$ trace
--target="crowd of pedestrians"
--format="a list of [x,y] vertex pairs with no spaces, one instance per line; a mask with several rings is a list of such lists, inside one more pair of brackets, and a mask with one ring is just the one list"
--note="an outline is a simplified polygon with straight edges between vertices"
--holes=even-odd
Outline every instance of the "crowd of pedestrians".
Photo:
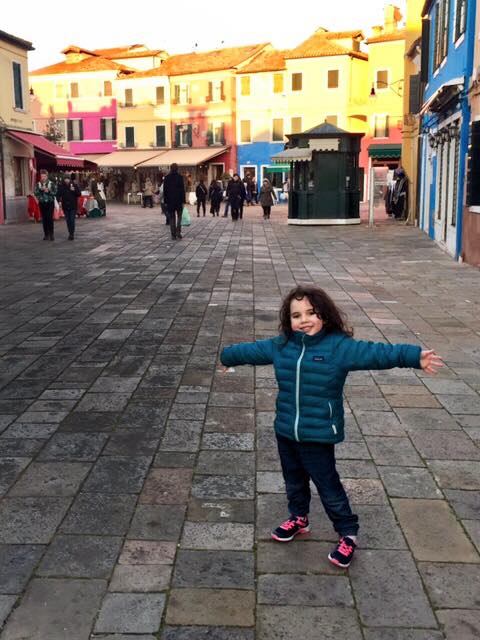
[[[223,203],[223,217],[231,217],[232,221],[242,220],[245,206],[262,205],[264,220],[270,220],[271,208],[278,200],[274,189],[269,180],[265,178],[259,190],[256,180],[247,173],[243,181],[236,172],[225,185],[222,181],[213,179],[208,187],[204,179],[200,179],[195,189],[197,217],[206,216],[208,205],[210,214],[214,217],[220,217]],[[47,171],[41,170],[35,190],[35,196],[41,218],[45,240],[54,240],[54,227],[55,211],[62,208],[68,231],[68,240],[75,240],[75,223],[78,212],[78,204],[81,191],[74,174],[65,174],[60,181],[51,179]],[[155,196],[166,218],[166,224],[170,226],[172,240],[181,239],[182,217],[187,196],[183,177],[179,172],[177,164],[172,164],[169,173],[161,179],[159,186],[154,186],[151,179],[147,177],[143,186],[141,199],[143,208],[153,208]],[[106,215],[106,200],[103,175],[94,175],[89,183],[88,188],[102,214]]]

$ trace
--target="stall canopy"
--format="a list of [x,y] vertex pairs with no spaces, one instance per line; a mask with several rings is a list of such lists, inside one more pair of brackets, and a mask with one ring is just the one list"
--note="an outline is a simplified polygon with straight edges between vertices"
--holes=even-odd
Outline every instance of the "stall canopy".
[[69,154],[66,150],[38,134],[13,130],[8,130],[8,135],[16,140],[33,145],[38,168],[42,168],[43,164],[46,168],[77,169],[94,168],[96,164],[81,157]]
[[168,150],[142,163],[142,167],[169,166],[175,163],[180,166],[194,166],[201,165],[214,158],[224,153],[229,147],[217,147],[213,148],[200,148],[174,149]]
[[400,159],[401,156],[402,146],[401,144],[371,144],[368,149],[368,153],[369,157],[377,159]]
[[156,150],[127,150],[123,151],[116,151],[99,157],[96,161],[99,167],[120,168],[134,168],[150,159],[163,153]]
[[307,162],[312,160],[312,150],[308,148],[297,148],[287,149],[272,156],[271,160],[276,163],[295,162],[303,161]]

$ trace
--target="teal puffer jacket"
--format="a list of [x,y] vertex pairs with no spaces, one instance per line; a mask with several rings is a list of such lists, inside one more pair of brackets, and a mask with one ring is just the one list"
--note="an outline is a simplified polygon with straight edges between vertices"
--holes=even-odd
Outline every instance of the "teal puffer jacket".
[[407,344],[394,345],[355,340],[339,332],[328,333],[323,328],[319,333],[311,336],[296,331],[288,341],[281,336],[252,343],[242,343],[224,348],[221,354],[221,363],[226,366],[273,364],[279,389],[276,404],[275,429],[278,435],[298,441],[332,443],[340,443],[344,438],[343,388],[348,372],[358,370],[390,369],[395,367],[420,368],[421,347]]

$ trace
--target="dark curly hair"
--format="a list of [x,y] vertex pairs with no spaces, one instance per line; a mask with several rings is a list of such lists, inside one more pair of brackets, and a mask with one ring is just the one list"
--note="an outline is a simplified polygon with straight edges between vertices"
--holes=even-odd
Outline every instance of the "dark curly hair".
[[291,290],[284,299],[280,311],[280,320],[279,331],[287,340],[292,334],[290,314],[290,308],[292,300],[301,300],[307,297],[318,317],[322,319],[325,329],[329,332],[341,332],[348,336],[353,336],[353,329],[347,323],[347,318],[345,313],[337,307],[329,295],[322,289],[318,287],[307,285],[300,285]]

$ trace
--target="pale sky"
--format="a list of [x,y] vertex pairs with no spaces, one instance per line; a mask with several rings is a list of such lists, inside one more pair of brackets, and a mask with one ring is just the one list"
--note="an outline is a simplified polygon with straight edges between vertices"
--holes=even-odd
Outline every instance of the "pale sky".
[[[53,0],[43,3],[31,0],[3,0],[0,21],[0,29],[11,34],[32,42],[36,50],[29,53],[29,69],[33,70],[62,60],[61,50],[72,43],[90,49],[105,48],[130,44],[145,44],[151,48],[164,49],[170,53],[185,53],[194,51],[196,42],[198,51],[225,47],[266,42],[270,42],[277,48],[293,48],[321,26],[331,30],[363,29],[368,34],[371,26],[383,23],[384,0],[260,0],[256,2],[219,2],[206,3],[199,0],[144,0],[130,3],[108,0],[82,0],[78,2]],[[394,2],[404,14],[406,0]]]

